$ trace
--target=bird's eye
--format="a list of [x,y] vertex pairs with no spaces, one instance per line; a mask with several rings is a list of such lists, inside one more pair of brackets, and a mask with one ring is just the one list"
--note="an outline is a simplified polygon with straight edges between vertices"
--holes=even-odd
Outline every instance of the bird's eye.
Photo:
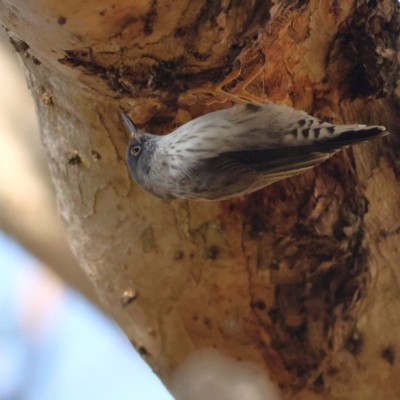
[[140,152],[141,151],[141,147],[139,146],[135,146],[133,147],[132,147],[130,151],[133,156],[137,156]]

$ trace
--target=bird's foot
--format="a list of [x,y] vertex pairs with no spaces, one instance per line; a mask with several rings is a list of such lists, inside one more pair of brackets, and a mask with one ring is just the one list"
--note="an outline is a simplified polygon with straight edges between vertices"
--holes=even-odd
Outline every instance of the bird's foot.
[[225,86],[230,84],[238,78],[240,77],[242,71],[241,67],[237,68],[235,67],[229,75],[223,80],[211,86],[206,86],[189,90],[184,95],[200,95],[205,94],[212,95],[213,97],[205,101],[205,104],[210,105],[217,102],[222,103],[229,101],[240,104],[255,104],[253,103],[261,104],[265,103],[266,98],[262,98],[250,93],[246,90],[247,86],[252,83],[257,76],[262,72],[265,66],[265,56],[264,58],[264,62],[255,66],[249,76],[235,86],[233,90],[227,91],[223,90]]

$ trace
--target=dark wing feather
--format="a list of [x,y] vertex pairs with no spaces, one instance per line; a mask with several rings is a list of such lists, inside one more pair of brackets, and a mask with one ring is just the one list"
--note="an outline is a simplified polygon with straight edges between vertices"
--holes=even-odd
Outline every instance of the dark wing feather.
[[179,183],[182,193],[177,192],[178,197],[214,200],[228,198],[233,196],[251,192],[257,190],[274,182],[303,172],[327,159],[331,155],[328,153],[316,153],[296,156],[289,159],[274,158],[270,162],[264,157],[268,157],[270,150],[262,154],[258,150],[253,158],[254,152],[250,151],[223,153],[216,157],[202,159],[191,172],[182,177]]
[[272,181],[294,175],[315,166],[329,158],[331,154],[330,152],[322,153],[323,152],[305,153],[283,154],[279,148],[277,152],[271,149],[266,150],[260,150],[229,152],[222,153],[216,157],[203,159],[204,165],[210,172],[215,171],[218,176],[221,172],[228,175],[231,180],[246,175],[257,175],[261,174],[270,176]]
[[[239,193],[245,189],[250,183],[257,179],[258,173],[250,166],[244,165],[232,159],[221,157],[215,157],[199,160],[195,167],[185,173],[178,181],[179,189],[177,189],[178,195],[180,197],[186,198],[215,200],[235,193]],[[183,192],[179,193],[180,190]]]
[[231,170],[239,167],[243,168],[247,168],[259,173],[276,173],[288,171],[294,171],[298,169],[310,168],[320,163],[330,157],[330,155],[338,150],[324,151],[310,151],[310,146],[300,146],[298,147],[291,147],[261,150],[233,151],[219,154],[217,157],[209,158],[203,160],[209,167],[219,171],[222,167],[227,173],[227,168]]

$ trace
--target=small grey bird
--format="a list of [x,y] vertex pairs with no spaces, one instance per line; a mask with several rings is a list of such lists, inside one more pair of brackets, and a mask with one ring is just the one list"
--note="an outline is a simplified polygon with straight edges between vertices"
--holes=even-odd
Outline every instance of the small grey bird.
[[346,125],[335,126],[311,117],[303,111],[297,111],[290,107],[269,102],[263,105],[246,104],[206,114],[183,125],[173,132],[164,136],[158,136],[146,133],[140,135],[131,119],[122,111],[122,117],[132,136],[127,149],[127,165],[132,176],[141,188],[162,199],[167,200],[178,198],[197,200],[223,200],[254,192],[274,182],[303,172],[319,164],[344,148],[388,133],[384,126]]

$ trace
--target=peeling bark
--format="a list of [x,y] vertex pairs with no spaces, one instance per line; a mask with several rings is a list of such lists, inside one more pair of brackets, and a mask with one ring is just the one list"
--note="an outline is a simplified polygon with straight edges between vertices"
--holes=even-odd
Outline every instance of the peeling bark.
[[[53,1],[9,2],[1,0],[0,22],[7,28],[17,50],[25,57],[60,207],[71,245],[107,309],[112,313],[140,353],[167,385],[177,367],[198,348],[211,347],[223,350],[235,358],[258,363],[293,399],[399,398],[398,380],[400,365],[396,358],[400,334],[397,322],[400,318],[397,258],[398,249],[400,185],[398,181],[399,73],[399,44],[400,14],[395,0],[355,1],[202,1],[196,2],[164,0],[135,2],[69,2]],[[129,178],[124,159],[127,137],[118,116],[119,106],[128,111],[140,128],[161,135],[202,114],[232,105],[228,102],[207,104],[212,95],[190,94],[189,90],[216,84],[235,68],[241,67],[241,81],[266,57],[266,67],[247,89],[255,95],[267,94],[269,100],[294,106],[328,122],[378,124],[388,126],[391,136],[340,154],[308,173],[280,182],[244,198],[213,203],[179,201],[165,203],[141,191]],[[127,304],[126,293],[135,292],[135,298]]]

